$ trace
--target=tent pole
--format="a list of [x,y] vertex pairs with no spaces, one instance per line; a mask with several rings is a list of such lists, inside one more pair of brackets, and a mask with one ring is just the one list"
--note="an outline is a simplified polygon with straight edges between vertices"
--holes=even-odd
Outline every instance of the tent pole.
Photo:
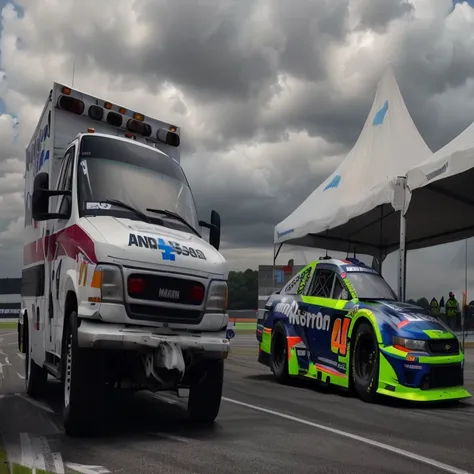
[[406,279],[405,275],[406,271],[406,247],[405,249],[406,241],[406,218],[404,214],[402,209],[400,212],[400,237],[399,260],[399,284],[398,282],[399,290],[399,297],[400,301],[405,302],[405,289]]
[[274,245],[273,259],[272,272],[272,289],[274,292],[275,288],[275,266],[276,260],[282,247],[283,243],[281,243],[277,246],[278,245]]
[[383,252],[382,248],[383,240],[383,203],[380,207],[381,214],[380,221],[380,225],[379,252],[379,266],[378,270],[381,276],[382,274],[382,270]]

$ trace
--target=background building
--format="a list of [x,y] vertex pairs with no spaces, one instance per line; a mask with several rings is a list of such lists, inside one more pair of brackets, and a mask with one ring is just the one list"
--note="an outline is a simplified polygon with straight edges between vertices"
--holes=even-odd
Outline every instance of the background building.
[[260,265],[258,269],[258,309],[263,309],[268,298],[272,292],[281,288],[288,283],[291,278],[302,269],[306,266],[304,265],[294,265],[294,261],[290,260],[287,265],[277,265],[274,267],[271,265]]
[[0,280],[0,318],[14,318],[18,317],[21,304],[21,278],[5,278]]

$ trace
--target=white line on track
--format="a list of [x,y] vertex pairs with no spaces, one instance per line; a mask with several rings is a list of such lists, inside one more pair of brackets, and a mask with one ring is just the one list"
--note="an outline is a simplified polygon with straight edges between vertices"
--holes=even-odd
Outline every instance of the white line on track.
[[177,400],[174,400],[164,395],[159,394],[151,392],[147,392],[148,395],[152,398],[154,398],[158,400],[163,401],[167,403],[175,405],[181,403]]
[[31,440],[27,433],[20,433],[21,455],[21,465],[31,469],[35,466],[35,457],[33,451]]
[[23,394],[14,394],[16,395],[20,398],[29,403],[41,409],[50,413],[55,414],[55,413],[51,408],[46,405],[27,396]]
[[94,465],[84,465],[73,463],[65,463],[65,466],[70,469],[77,472],[85,474],[106,474],[111,472],[102,466]]
[[151,432],[150,435],[153,436],[159,437],[172,440],[181,442],[188,443],[193,440],[191,440],[191,439],[168,433],[162,432]]
[[285,419],[328,432],[379,448],[419,462],[453,474],[473,474],[466,471],[437,461],[396,447],[347,432],[316,423],[290,415],[269,409],[231,399],[223,396],[222,400],[254,410],[269,414],[281,418]]

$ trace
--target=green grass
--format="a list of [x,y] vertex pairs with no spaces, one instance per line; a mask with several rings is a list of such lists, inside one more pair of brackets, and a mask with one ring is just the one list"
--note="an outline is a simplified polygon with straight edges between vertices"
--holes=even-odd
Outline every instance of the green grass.
[[234,327],[236,331],[237,330],[256,330],[257,324],[256,322],[243,323],[241,322],[236,322]]
[[0,437],[0,474],[9,474],[8,460],[6,450],[4,449],[2,440]]
[[17,323],[16,321],[12,322],[1,322],[0,320],[0,330],[4,329],[7,330],[13,329],[17,329]]
[[235,331],[236,335],[254,335],[256,334],[256,330],[254,329],[250,330],[246,329],[236,329]]

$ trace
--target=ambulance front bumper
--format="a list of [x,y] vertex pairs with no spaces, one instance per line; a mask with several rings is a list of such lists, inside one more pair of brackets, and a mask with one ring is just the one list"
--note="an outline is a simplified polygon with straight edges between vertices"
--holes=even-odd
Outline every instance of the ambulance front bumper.
[[226,359],[230,350],[230,342],[226,337],[226,331],[212,332],[204,332],[196,334],[189,334],[172,332],[163,334],[163,329],[144,327],[129,327],[125,325],[96,322],[82,319],[78,331],[78,345],[83,348],[115,350],[147,351],[155,349],[162,343],[170,343],[178,345],[183,351],[202,352],[205,357],[219,358]]

